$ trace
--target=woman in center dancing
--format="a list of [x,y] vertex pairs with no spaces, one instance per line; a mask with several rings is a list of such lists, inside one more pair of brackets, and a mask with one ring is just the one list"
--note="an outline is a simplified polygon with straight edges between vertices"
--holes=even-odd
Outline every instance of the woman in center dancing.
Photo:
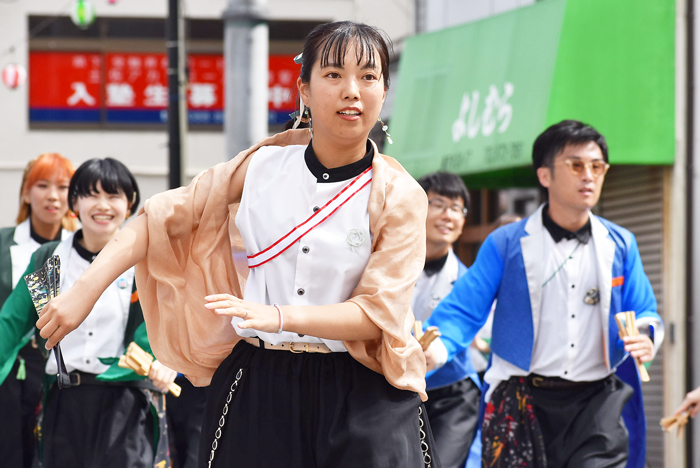
[[[187,375],[196,385],[211,384],[204,420],[199,466],[316,467],[438,467],[439,463],[432,455],[432,437],[421,399],[425,399],[425,363],[420,346],[410,334],[414,319],[409,306],[413,287],[425,261],[426,193],[396,161],[381,154],[367,136],[377,122],[389,83],[390,41],[371,26],[349,22],[320,25],[306,38],[298,87],[303,102],[301,119],[310,120],[310,129],[292,130],[275,136],[198,176],[189,186],[153,197],[138,216],[102,252],[75,286],[50,302],[38,323],[50,348],[79,324],[89,312],[93,300],[122,271],[137,263],[137,279],[151,344],[159,361]],[[248,276],[243,280],[235,251],[238,246],[245,248]]]

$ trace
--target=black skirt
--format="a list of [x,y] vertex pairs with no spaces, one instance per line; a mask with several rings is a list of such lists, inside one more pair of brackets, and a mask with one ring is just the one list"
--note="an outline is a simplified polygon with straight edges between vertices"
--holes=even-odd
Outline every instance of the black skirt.
[[383,376],[368,369],[344,352],[320,354],[265,350],[241,341],[221,364],[212,378],[205,412],[199,456],[199,467],[294,468],[342,468],[346,467],[391,468],[440,468],[439,462],[432,454],[433,441],[426,414],[418,394],[392,387]]
[[43,468],[126,468],[153,468],[155,451],[153,444],[155,422],[146,390],[121,386],[93,385],[83,385],[74,387],[59,389],[55,386],[51,389],[44,414],[44,449]]

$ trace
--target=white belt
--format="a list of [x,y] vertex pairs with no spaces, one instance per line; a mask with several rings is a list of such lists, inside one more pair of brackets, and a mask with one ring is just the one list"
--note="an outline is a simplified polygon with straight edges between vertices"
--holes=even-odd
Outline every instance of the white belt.
[[278,344],[273,344],[266,342],[254,337],[241,337],[244,341],[256,347],[260,347],[263,344],[264,349],[286,351],[294,353],[330,353],[332,352],[326,344],[322,343],[283,342]]

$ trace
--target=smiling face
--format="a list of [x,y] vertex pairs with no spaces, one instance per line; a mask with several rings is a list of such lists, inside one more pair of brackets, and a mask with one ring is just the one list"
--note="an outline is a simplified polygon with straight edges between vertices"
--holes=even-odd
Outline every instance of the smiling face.
[[73,200],[74,209],[79,213],[79,217],[82,224],[85,238],[94,237],[104,238],[105,237],[111,237],[116,234],[125,220],[129,211],[130,205],[125,194],[121,190],[116,194],[111,194],[104,191],[99,180],[96,185],[96,190],[88,195],[80,196]]
[[68,210],[68,197],[69,179],[54,178],[49,180],[45,179],[41,179],[29,188],[24,190],[23,201],[31,206],[31,216],[33,225],[60,225],[62,219]]
[[[331,61],[322,68],[320,59],[315,62],[311,70],[309,81],[304,83],[300,77],[297,83],[304,105],[311,109],[314,137],[331,138],[338,142],[348,142],[365,141],[372,127],[376,124],[386,95],[380,61],[370,61],[367,54],[358,62],[357,43],[349,43],[342,64]],[[378,56],[376,48],[373,55]]]
[[429,206],[426,223],[426,237],[427,243],[435,247],[447,248],[457,241],[462,232],[465,222],[465,218],[463,213],[464,203],[461,197],[450,198],[445,196],[440,195],[433,191],[428,191],[427,194],[429,202]]
[[[592,172],[590,162],[605,163],[603,154],[599,146],[593,140],[589,142],[575,145],[571,144],[567,145],[554,159],[552,167],[543,166],[537,169],[537,174],[542,186],[548,189],[550,203],[556,203],[568,209],[576,211],[587,211],[594,207],[599,200],[604,180],[605,174],[597,176]],[[580,174],[576,175],[571,169],[571,164],[575,162],[582,162],[585,166]]]

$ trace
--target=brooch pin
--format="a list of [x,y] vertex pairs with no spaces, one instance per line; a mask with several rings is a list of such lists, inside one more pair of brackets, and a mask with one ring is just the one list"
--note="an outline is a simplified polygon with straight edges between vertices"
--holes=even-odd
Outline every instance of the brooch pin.
[[117,286],[121,289],[126,289],[128,285],[127,280],[123,278],[120,278],[117,282]]
[[441,297],[434,294],[431,294],[430,302],[429,303],[429,307],[430,311],[434,310],[441,301],[442,299]]
[[598,289],[597,288],[593,288],[587,292],[583,300],[585,304],[591,305],[595,305],[599,303],[600,301],[600,293]]
[[361,229],[355,228],[349,231],[347,235],[347,242],[353,252],[355,251],[355,247],[360,247],[364,243],[365,239],[364,233]]

